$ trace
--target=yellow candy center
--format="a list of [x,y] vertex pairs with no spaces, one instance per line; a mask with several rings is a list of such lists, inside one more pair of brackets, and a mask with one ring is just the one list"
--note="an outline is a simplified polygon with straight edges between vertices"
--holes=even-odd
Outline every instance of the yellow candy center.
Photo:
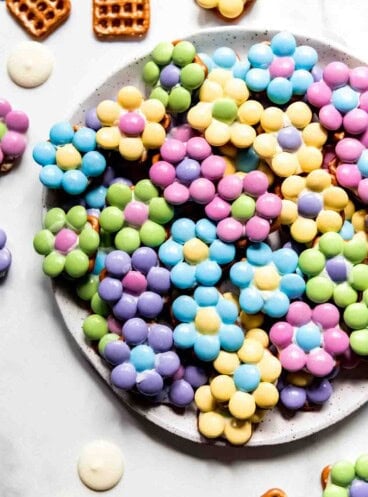
[[198,331],[203,334],[207,334],[212,335],[218,333],[221,323],[220,319],[215,309],[211,308],[200,308],[196,315],[195,322],[195,326]]
[[271,267],[264,267],[255,269],[254,278],[254,283],[259,290],[263,290],[268,291],[274,290],[278,288],[280,280],[280,277],[275,268]]
[[81,155],[77,149],[71,144],[67,144],[57,149],[56,154],[56,162],[59,167],[64,170],[69,170],[78,168],[81,165],[82,159]]
[[187,262],[191,264],[197,264],[207,259],[209,254],[208,246],[204,242],[197,238],[192,238],[194,239],[189,240],[184,244],[183,251],[184,257]]

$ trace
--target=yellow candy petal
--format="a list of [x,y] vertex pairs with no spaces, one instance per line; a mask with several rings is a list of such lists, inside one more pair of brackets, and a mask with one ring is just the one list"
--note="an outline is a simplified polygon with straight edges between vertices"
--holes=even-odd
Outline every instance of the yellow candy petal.
[[242,123],[250,125],[255,125],[259,123],[264,110],[262,104],[257,101],[253,100],[248,100],[241,105],[238,110],[238,118]]
[[312,112],[307,104],[303,102],[295,102],[287,107],[286,113],[291,122],[292,125],[299,129],[305,128],[312,120]]
[[99,146],[107,150],[118,149],[121,137],[120,129],[114,126],[112,127],[104,127],[99,129],[96,134],[96,141]]
[[216,438],[222,435],[224,431],[225,427],[225,419],[219,414],[215,412],[207,412],[203,413],[200,413],[198,419],[198,428],[200,433],[206,437],[211,439]]
[[[225,87],[226,82],[232,79],[233,79],[232,72],[222,68],[214,68],[208,75],[207,80],[210,81],[218,83],[220,85],[222,89]],[[221,96],[223,96],[223,89],[222,92]]]
[[208,127],[205,132],[205,138],[208,142],[210,144],[214,146],[220,146],[224,145],[229,141],[231,136],[230,131],[230,127],[226,124],[217,120],[213,119],[211,123]]
[[236,353],[232,353],[224,351],[220,351],[218,355],[213,364],[215,369],[221,374],[232,375],[236,369],[240,365],[240,361]]
[[282,202],[282,207],[279,219],[281,224],[288,225],[295,223],[298,217],[298,211],[296,203],[290,200],[287,200],[283,199]]
[[119,90],[117,99],[120,105],[124,108],[128,110],[133,110],[139,108],[143,102],[143,98],[142,94],[139,89],[131,85],[123,87]]
[[252,363],[256,364],[261,360],[264,354],[264,348],[261,342],[252,338],[247,337],[244,341],[242,346],[237,353],[241,361],[245,363]]
[[189,124],[195,129],[202,131],[206,129],[210,125],[212,121],[212,105],[204,102],[200,102],[190,109],[187,115],[187,119]]
[[219,10],[221,14],[222,15],[227,18],[232,19],[237,17],[243,12],[244,6],[244,0],[219,0],[218,7]]
[[210,384],[211,392],[215,399],[219,402],[228,402],[233,394],[237,391],[233,380],[230,376],[224,375],[219,375],[212,380]]
[[142,113],[143,113],[148,121],[159,122],[164,118],[166,112],[165,107],[159,100],[155,99],[148,99],[142,103],[141,108]]
[[252,425],[249,421],[245,421],[237,420],[233,418],[229,418],[231,419],[226,420],[224,431],[224,436],[231,444],[236,445],[243,445],[248,442],[252,435]]
[[249,91],[244,81],[238,78],[232,78],[225,82],[224,89],[224,96],[228,97],[234,100],[237,105],[238,106],[244,103],[248,99],[249,95]]
[[355,206],[353,202],[349,198],[347,206],[344,209],[345,219],[351,221],[353,216],[355,212]]
[[233,123],[230,128],[230,140],[236,147],[241,148],[246,148],[250,147],[253,143],[256,137],[256,133],[254,129],[250,126],[246,124],[238,123]]
[[120,139],[119,150],[120,153],[125,159],[133,161],[141,159],[144,152],[144,147],[141,139],[134,137],[124,137]]
[[361,209],[361,210],[356,211],[352,216],[352,223],[355,231],[357,232],[361,231],[365,231],[366,222],[366,218],[367,214],[366,210]]
[[261,375],[261,381],[266,382],[272,383],[277,380],[281,373],[281,364],[279,360],[274,356],[266,349],[262,358],[257,365]]
[[313,146],[317,148],[321,148],[327,140],[328,136],[327,131],[318,123],[309,123],[302,132],[302,138],[306,146]]
[[271,166],[276,175],[283,177],[287,177],[292,175],[298,172],[300,166],[299,165],[298,159],[296,155],[288,152],[281,152],[276,155],[272,160]]
[[263,348],[267,348],[269,344],[269,340],[268,335],[265,331],[259,328],[253,328],[248,330],[245,335],[246,339],[251,339],[260,342],[263,347]]
[[232,396],[229,403],[228,407],[231,414],[236,418],[240,420],[244,420],[250,418],[254,413],[256,409],[256,405],[255,398],[251,394],[244,392],[236,391]]
[[196,390],[194,400],[196,405],[200,411],[204,412],[208,412],[213,411],[216,407],[216,400],[213,396],[209,385],[203,385]]
[[281,188],[281,192],[284,198],[287,199],[296,201],[301,192],[303,191],[306,185],[305,178],[295,175],[293,175],[286,178],[282,183]]
[[240,319],[242,327],[246,330],[250,330],[253,328],[257,328],[263,324],[264,320],[264,315],[260,313],[259,314],[255,314],[253,315],[247,314],[243,311],[241,311],[240,315]]
[[257,154],[262,158],[267,159],[271,159],[276,154],[277,148],[277,141],[274,136],[270,134],[264,133],[256,137],[254,141],[253,146]]
[[220,83],[216,81],[214,81],[207,79],[203,83],[200,89],[199,96],[200,101],[208,103],[216,101],[218,99],[223,97],[223,89]]
[[334,210],[339,211],[343,210],[348,204],[349,198],[346,192],[341,187],[331,186],[323,191],[323,196],[324,204],[325,208]]
[[294,240],[300,243],[307,243],[312,241],[317,235],[317,226],[314,220],[301,217],[298,217],[292,225],[290,231],[291,234]]
[[142,141],[144,146],[148,149],[155,149],[160,147],[164,143],[166,136],[165,130],[161,124],[154,122],[147,122],[145,126],[144,130],[142,134]]
[[321,167],[323,160],[323,156],[320,150],[314,147],[308,146],[302,146],[297,152],[297,156],[300,166],[301,170],[304,172],[308,172],[312,171]]
[[313,191],[317,192],[321,192],[325,189],[330,186],[332,181],[329,173],[326,170],[318,169],[317,170],[310,172],[306,178],[306,184],[307,188]]
[[101,122],[103,126],[112,126],[116,124],[118,120],[121,113],[121,110],[119,106],[115,101],[109,100],[105,100],[98,104],[96,109],[96,113],[98,118]]
[[218,0],[196,0],[199,6],[200,6],[203,8],[209,9],[217,7],[218,3]]
[[261,117],[260,123],[263,129],[267,132],[272,132],[280,130],[284,124],[284,115],[282,110],[276,107],[270,107],[265,109]]
[[270,409],[274,407],[277,403],[279,398],[279,394],[277,388],[271,383],[265,382],[261,382],[257,388],[252,394],[256,403],[258,407],[265,409]]
[[330,231],[334,232],[338,232],[342,228],[343,220],[339,213],[329,210],[322,210],[318,215],[316,219],[317,228],[321,233],[325,233]]

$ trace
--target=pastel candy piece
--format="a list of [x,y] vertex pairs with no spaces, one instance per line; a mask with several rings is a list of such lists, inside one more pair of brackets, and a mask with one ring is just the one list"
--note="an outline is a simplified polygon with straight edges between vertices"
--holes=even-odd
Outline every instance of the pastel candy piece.
[[7,65],[8,74],[14,82],[20,86],[27,88],[32,88],[43,84],[50,76],[53,68],[54,58],[49,48],[39,42],[31,41],[26,41],[17,45],[8,58]]
[[81,480],[86,486],[93,490],[100,491],[108,490],[114,487],[120,480],[124,472],[124,465],[122,453],[118,446],[110,442],[103,440],[97,440],[86,445],[81,452],[78,462],[78,473]]
[[62,253],[66,254],[76,246],[78,241],[78,237],[76,233],[69,229],[65,228],[58,232],[55,238],[55,249],[60,251]]

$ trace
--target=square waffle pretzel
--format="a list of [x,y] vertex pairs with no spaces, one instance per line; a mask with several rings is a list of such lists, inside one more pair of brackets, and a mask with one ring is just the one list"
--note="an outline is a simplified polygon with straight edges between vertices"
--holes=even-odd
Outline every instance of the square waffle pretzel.
[[9,11],[26,31],[34,37],[40,39],[46,37],[68,18],[71,10],[71,5],[70,0],[6,0],[6,4]]
[[150,23],[150,4],[149,0],[93,0],[93,28],[97,37],[118,37],[123,36],[132,37],[143,36],[148,30]]

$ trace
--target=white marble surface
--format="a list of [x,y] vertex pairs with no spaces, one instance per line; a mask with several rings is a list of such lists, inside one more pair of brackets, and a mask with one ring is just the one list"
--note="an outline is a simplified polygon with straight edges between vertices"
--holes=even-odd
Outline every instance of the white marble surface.
[[[7,230],[14,261],[8,280],[0,285],[0,304],[2,313],[0,325],[0,497],[88,497],[94,494],[81,484],[76,473],[76,461],[83,445],[97,437],[116,441],[125,454],[126,472],[120,485],[106,494],[110,497],[148,495],[155,497],[174,494],[179,497],[207,494],[258,497],[270,486],[281,486],[291,497],[320,496],[319,472],[324,465],[343,457],[355,457],[367,448],[366,431],[367,407],[329,430],[299,442],[269,449],[217,449],[196,446],[167,434],[133,416],[116,398],[85,361],[69,337],[52,297],[50,284],[41,273],[41,259],[33,251],[31,241],[41,222],[41,187],[38,181],[38,169],[31,161],[30,147],[18,169],[0,179],[0,226]],[[44,138],[52,123],[67,116],[81,97],[90,92],[100,80],[135,53],[147,51],[159,41],[178,38],[201,28],[219,25],[218,17],[200,10],[192,0],[152,0],[152,26],[145,41],[100,43],[92,37],[90,0],[74,0],[72,16],[65,25],[44,42],[55,53],[56,63],[54,73],[46,84],[36,90],[25,90],[17,87],[8,79],[5,67],[7,57],[15,43],[28,38],[7,14],[4,3],[0,1],[0,94],[29,113],[32,123],[29,137],[31,144]],[[248,15],[240,21],[241,25],[262,29],[290,29],[345,45],[349,51],[368,61],[368,33],[366,29],[368,3],[364,0],[257,0]]]

